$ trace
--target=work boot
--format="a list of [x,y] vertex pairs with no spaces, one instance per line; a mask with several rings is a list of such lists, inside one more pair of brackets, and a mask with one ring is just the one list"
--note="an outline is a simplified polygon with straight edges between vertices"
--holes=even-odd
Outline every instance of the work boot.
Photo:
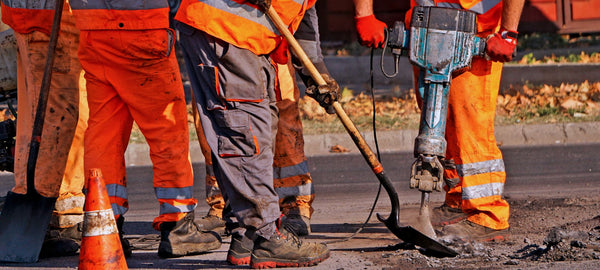
[[161,233],[161,241],[158,250],[158,255],[162,258],[170,258],[203,253],[207,252],[211,250],[218,249],[221,245],[221,239],[219,235],[211,231],[204,233],[194,221],[194,212],[189,212],[184,218],[176,222],[164,222],[160,225]]
[[310,222],[310,218],[306,217],[299,214],[290,214],[283,216],[281,220],[281,224],[290,231],[298,236],[306,236],[311,233]]
[[117,217],[116,224],[118,229],[119,237],[122,248],[125,258],[129,258],[132,254],[132,248],[128,240],[124,238],[123,223],[124,225],[124,218],[121,214],[118,219]]
[[254,245],[253,241],[244,235],[239,233],[233,233],[231,237],[231,243],[228,251],[227,258],[227,262],[233,265],[246,265],[250,264],[252,250]]
[[441,227],[456,223],[466,219],[468,215],[460,209],[451,207],[444,203],[440,206],[432,209],[431,222],[432,226],[437,227]]
[[200,221],[197,223],[199,227],[202,231],[212,231],[222,227],[224,231],[225,224],[225,220],[217,216],[212,215],[208,215],[203,217],[202,217]]
[[47,230],[43,244],[39,256],[42,258],[54,257],[71,256],[76,255],[80,247],[82,235],[82,222],[81,222],[73,226],[66,228],[52,228]]
[[457,223],[450,225],[444,227],[441,232],[442,237],[447,238],[456,238],[460,239],[464,241],[482,241],[486,242],[495,241],[503,241],[507,239],[509,233],[509,229],[499,230],[492,229],[481,225],[477,224],[465,219]]
[[268,239],[259,236],[255,241],[251,257],[250,267],[255,268],[293,267],[304,267],[316,265],[329,257],[330,252],[326,245],[321,243],[307,242],[303,242],[295,235],[284,228],[278,228],[275,233]]

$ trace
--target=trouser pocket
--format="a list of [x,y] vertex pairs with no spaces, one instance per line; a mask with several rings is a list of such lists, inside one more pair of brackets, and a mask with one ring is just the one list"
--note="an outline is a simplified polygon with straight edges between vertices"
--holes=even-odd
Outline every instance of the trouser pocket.
[[211,112],[214,116],[215,121],[218,126],[217,134],[218,138],[218,155],[221,157],[247,157],[252,156],[258,153],[258,149],[257,142],[252,132],[252,128],[250,124],[249,116],[246,112],[236,109],[231,110],[216,110]]

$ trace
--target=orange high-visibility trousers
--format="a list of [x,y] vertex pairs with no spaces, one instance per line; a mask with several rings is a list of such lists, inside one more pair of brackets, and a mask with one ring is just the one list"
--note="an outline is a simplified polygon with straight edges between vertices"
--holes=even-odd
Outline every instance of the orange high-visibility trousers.
[[498,230],[509,228],[509,205],[502,197],[506,176],[502,154],[497,145],[494,133],[494,121],[502,67],[502,63],[489,61],[482,58],[474,58],[471,69],[453,78],[451,84],[446,131],[447,148],[446,159],[455,161],[456,168],[446,168],[444,177],[447,181],[445,203],[453,208],[461,208],[468,216],[468,220],[480,225]]
[[124,154],[128,143],[134,120],[146,139],[150,149],[150,155],[153,165],[153,184],[160,207],[159,216],[154,219],[153,227],[159,231],[161,222],[177,221],[195,208],[197,202],[192,193],[193,179],[191,163],[189,157],[189,141],[186,105],[179,69],[174,52],[174,32],[170,29],[153,29],[149,30],[130,30],[126,31],[106,30],[81,31],[79,57],[86,74],[90,114],[85,139],[85,167],[87,172],[90,168],[98,168],[102,170],[113,210],[116,216],[122,215],[128,210],[127,185]]
[[[74,18],[68,5],[65,5],[61,22],[61,30],[55,52],[54,67],[39,154],[36,166],[35,178],[37,191],[44,196],[58,197],[50,226],[57,228],[67,228],[83,221],[83,213],[84,195],[82,191],[84,185],[83,154],[83,135],[87,126],[87,106],[85,86],[82,69],[76,56],[79,43],[79,32],[75,26]],[[16,185],[12,192],[26,193],[27,162],[33,125],[48,49],[49,35],[35,31],[30,33],[15,33],[19,49],[17,57],[18,67],[18,106],[16,156],[15,161],[15,177]]]
[[[61,22],[61,32],[59,36],[56,50],[53,71],[39,152],[35,172],[35,189],[44,197],[58,197],[60,188],[79,117],[79,83],[81,67],[75,55],[78,46],[77,37],[79,32],[75,27],[73,18],[68,9],[68,5],[65,5],[64,18]],[[35,31],[27,34],[15,32],[18,48],[17,63],[18,99],[17,136],[15,159],[15,177],[16,185],[12,192],[23,194],[27,192],[27,163],[33,126],[48,50],[49,36],[41,32]]]
[[287,65],[283,65],[277,64],[277,76],[279,84],[277,88],[279,92],[279,99],[276,104],[279,110],[279,116],[278,127],[276,135],[275,150],[273,163],[274,173],[274,187],[279,197],[279,202],[283,214],[299,214],[306,217],[311,218],[313,211],[312,204],[315,196],[311,178],[304,150],[303,129],[298,106],[298,102],[300,95],[298,87],[296,83],[294,70],[290,61]]
[[[72,144],[68,155],[67,162],[60,189],[51,221],[50,226],[61,228],[65,228],[74,226],[78,223],[83,222],[83,208],[85,201],[85,196],[83,193],[83,189],[85,181],[84,162],[84,135],[87,128],[87,123],[89,112],[87,104],[87,94],[85,86],[84,72],[82,71],[80,75],[79,84],[79,117]],[[71,55],[76,56],[76,51]]]

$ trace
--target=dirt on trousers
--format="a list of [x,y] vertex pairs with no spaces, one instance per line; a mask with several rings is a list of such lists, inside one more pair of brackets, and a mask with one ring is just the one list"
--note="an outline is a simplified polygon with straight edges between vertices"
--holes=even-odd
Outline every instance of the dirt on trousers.
[[[403,243],[393,244],[393,239],[384,237],[392,243],[387,246],[381,245],[383,239],[379,237],[379,242],[364,243],[365,249],[344,249],[344,246],[356,246],[357,242],[370,242],[368,238],[374,238],[376,233],[363,238],[358,236],[346,243],[334,243],[329,245],[333,251],[341,251],[339,269],[600,269],[600,197],[577,198],[532,198],[524,200],[508,200],[511,206],[510,235],[508,240],[500,242],[472,242],[456,241],[443,243],[461,253],[456,257],[436,257],[417,247]],[[354,264],[342,263],[345,257],[354,260]],[[402,208],[417,208],[417,205],[403,205]],[[351,255],[358,250],[359,255]],[[370,228],[371,232],[375,232],[375,228]]]

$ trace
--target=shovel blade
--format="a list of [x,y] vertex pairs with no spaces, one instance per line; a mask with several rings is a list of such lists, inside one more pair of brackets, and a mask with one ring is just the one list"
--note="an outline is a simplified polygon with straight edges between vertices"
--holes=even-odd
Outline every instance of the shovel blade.
[[9,192],[0,215],[0,256],[0,261],[7,262],[11,262],[32,263],[38,260],[45,235],[57,199],[44,197],[38,194],[20,194]]
[[459,255],[456,251],[451,248],[446,246],[434,239],[429,237],[416,229],[410,226],[399,226],[398,221],[391,218],[386,219],[381,216],[377,214],[379,220],[383,222],[390,231],[397,237],[403,241],[409,243],[419,246],[430,251],[436,252],[441,255],[453,257]]

